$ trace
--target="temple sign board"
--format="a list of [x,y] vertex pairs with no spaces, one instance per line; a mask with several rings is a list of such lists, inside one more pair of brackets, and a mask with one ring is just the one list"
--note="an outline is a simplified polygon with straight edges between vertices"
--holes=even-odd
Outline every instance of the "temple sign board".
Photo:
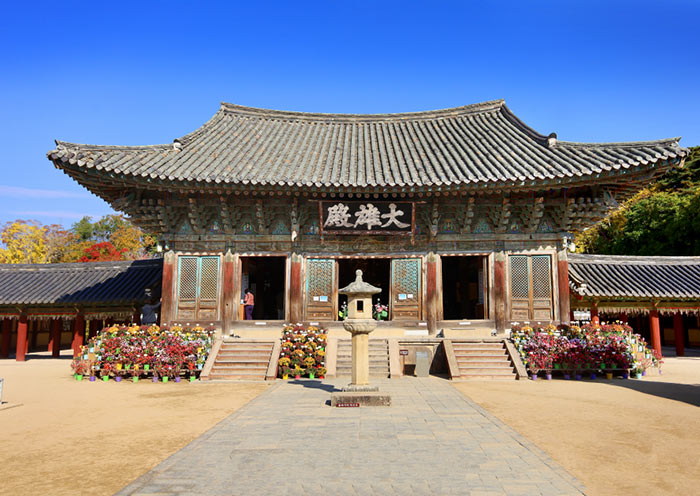
[[343,201],[319,201],[320,228],[322,233],[333,234],[404,234],[409,235],[414,232],[415,220],[415,202],[377,201],[367,200],[359,201],[345,200]]

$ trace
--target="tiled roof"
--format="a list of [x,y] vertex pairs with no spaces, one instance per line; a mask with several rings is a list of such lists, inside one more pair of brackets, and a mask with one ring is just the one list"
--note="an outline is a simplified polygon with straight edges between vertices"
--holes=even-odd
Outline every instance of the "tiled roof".
[[162,275],[162,259],[108,262],[51,264],[0,264],[0,305],[47,305],[70,304],[129,304],[147,301],[146,289],[159,286]]
[[700,299],[700,257],[666,257],[620,256],[570,254],[568,258],[570,280],[574,290],[583,296],[627,299],[632,298],[655,298]]
[[397,114],[319,114],[258,109],[223,103],[217,113],[199,129],[169,144],[144,146],[94,146],[57,141],[57,147],[47,155],[57,166],[74,176],[91,172],[149,183],[163,181],[217,188],[228,186],[286,187],[358,188],[384,187],[394,191],[516,187],[543,183],[574,184],[629,172],[640,166],[644,169],[665,161],[680,161],[688,152],[678,144],[679,138],[647,142],[595,144],[558,141],[554,133],[548,136],[539,134],[520,121],[506,106],[503,99],[444,110]]

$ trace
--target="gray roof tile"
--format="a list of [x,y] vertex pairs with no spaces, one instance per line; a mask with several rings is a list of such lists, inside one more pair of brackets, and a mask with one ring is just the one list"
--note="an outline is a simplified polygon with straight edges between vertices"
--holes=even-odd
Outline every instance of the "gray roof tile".
[[258,109],[223,103],[217,113],[200,128],[170,144],[131,147],[83,145],[60,141],[47,155],[58,167],[111,172],[126,178],[178,181],[201,184],[303,187],[392,187],[413,189],[452,188],[479,186],[507,187],[516,183],[562,182],[580,181],[590,175],[683,158],[688,152],[678,144],[679,138],[649,142],[593,144],[556,141],[553,135],[544,136],[529,128],[508,109],[502,99],[452,109],[400,114],[316,114]]
[[146,289],[159,286],[162,275],[162,259],[84,263],[46,264],[0,264],[0,305],[44,305],[87,304],[126,304],[141,303],[147,300]]
[[700,257],[661,257],[570,254],[568,258],[570,280],[575,290],[584,296],[596,298],[618,298],[622,299],[645,298],[700,299]]

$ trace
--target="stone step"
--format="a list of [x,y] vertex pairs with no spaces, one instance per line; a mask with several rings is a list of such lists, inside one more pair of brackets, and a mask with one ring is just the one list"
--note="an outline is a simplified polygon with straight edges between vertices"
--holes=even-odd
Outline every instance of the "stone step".
[[458,361],[457,363],[459,368],[480,367],[505,367],[512,368],[510,361],[504,361],[468,361],[464,362]]
[[219,369],[223,368],[232,369],[238,369],[245,370],[243,369],[263,368],[267,369],[269,363],[265,362],[247,362],[249,363],[217,361],[213,364],[213,369]]
[[[370,359],[369,362],[370,366],[377,365],[388,365],[389,361],[386,357],[382,359]],[[338,359],[336,363],[340,366],[342,364],[351,364],[353,360],[347,359]]]
[[477,374],[466,376],[461,376],[453,379],[456,381],[480,381],[503,380],[514,380],[517,378],[515,374],[505,375],[478,374]]
[[506,350],[454,350],[455,356],[507,356]]
[[221,362],[240,363],[247,363],[252,362],[261,363],[265,362],[266,364],[269,360],[269,353],[267,356],[263,357],[243,355],[217,355],[215,362],[217,363]]
[[239,352],[243,351],[248,352],[269,352],[272,350],[272,346],[258,347],[249,347],[241,345],[235,345],[233,346],[222,346],[220,349],[221,352],[232,352],[230,351]]
[[507,375],[514,374],[512,367],[459,367],[460,375],[478,375],[482,374],[501,375]]
[[508,355],[457,355],[455,357],[457,361],[510,361]]

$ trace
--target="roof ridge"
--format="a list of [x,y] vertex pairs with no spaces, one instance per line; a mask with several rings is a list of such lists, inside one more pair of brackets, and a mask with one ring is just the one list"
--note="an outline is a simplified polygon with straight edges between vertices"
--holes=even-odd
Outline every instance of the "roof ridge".
[[[643,141],[617,142],[580,142],[557,140],[557,146],[562,145],[585,148],[592,147],[604,147],[608,146],[613,147],[637,147],[641,145],[661,145],[678,144],[682,137],[680,136],[676,137],[655,140]],[[681,147],[679,146],[681,150],[684,154],[687,154],[687,148]]]
[[0,270],[19,270],[23,269],[28,270],[32,269],[35,270],[49,270],[70,269],[75,270],[106,269],[131,267],[135,265],[140,266],[146,266],[155,265],[162,261],[162,258],[154,258],[150,259],[124,260],[114,261],[92,262],[74,262],[52,263],[45,263],[5,264],[0,264]]
[[643,263],[648,264],[649,262],[672,263],[696,263],[700,264],[700,256],[656,256],[634,255],[609,255],[589,254],[573,253],[568,255],[569,262],[578,263],[614,263],[618,262],[633,263]]
[[270,118],[297,119],[314,121],[319,120],[326,121],[330,120],[339,121],[358,121],[369,120],[374,121],[383,119],[392,120],[426,119],[474,113],[486,112],[499,109],[505,106],[505,100],[499,99],[450,108],[411,112],[358,114],[352,113],[324,113],[281,110],[244,106],[221,101],[220,111],[231,113],[252,115]]
[[128,150],[130,151],[143,150],[173,149],[173,143],[142,145],[110,145],[88,144],[76,143],[54,139],[57,148],[79,148],[83,150],[98,150],[102,151],[107,150]]

